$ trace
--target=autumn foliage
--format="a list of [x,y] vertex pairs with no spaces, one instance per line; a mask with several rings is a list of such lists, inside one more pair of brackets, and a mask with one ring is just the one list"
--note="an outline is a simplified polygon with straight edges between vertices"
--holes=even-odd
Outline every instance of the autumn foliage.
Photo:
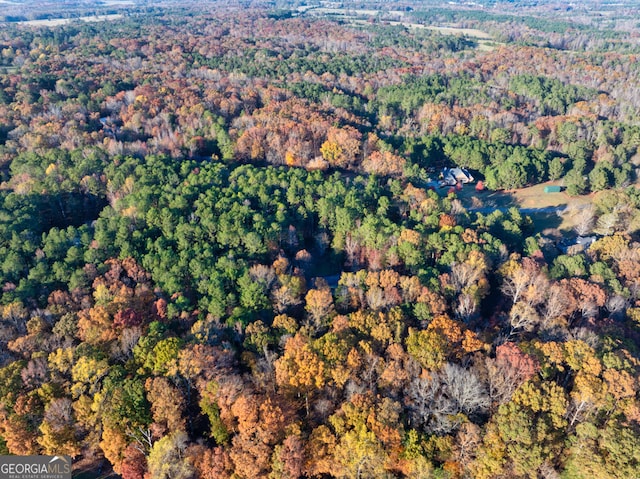
[[[542,4],[512,16],[470,6],[437,8],[413,2],[373,17],[333,20],[311,5],[290,11],[252,4],[141,6],[114,4],[107,7],[129,13],[117,21],[75,22],[50,28],[4,22],[0,34],[0,454],[72,455],[76,464],[129,479],[460,478],[628,478],[640,476],[640,329],[640,192],[633,185],[640,160],[637,25],[607,9],[594,21],[586,7],[550,14]],[[559,230],[559,215],[496,204],[490,190],[515,189],[549,180],[562,181],[567,193],[590,205],[575,211],[575,231]],[[469,170],[479,181],[473,186],[440,187],[438,172],[455,165]],[[435,27],[445,24],[482,29],[491,39],[446,35],[429,28],[409,28],[396,22]]]

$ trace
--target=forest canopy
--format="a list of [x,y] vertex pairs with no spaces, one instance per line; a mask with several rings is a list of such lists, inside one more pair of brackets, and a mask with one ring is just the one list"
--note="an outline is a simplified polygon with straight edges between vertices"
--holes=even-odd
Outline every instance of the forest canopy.
[[[631,478],[640,476],[640,197],[637,172],[640,161],[640,72],[637,47],[621,31],[637,39],[638,28],[616,13],[608,23],[587,6],[572,14],[555,12],[543,2],[507,7],[500,15],[485,9],[406,4],[394,11],[374,2],[342,9],[330,5],[186,4],[112,7],[113,11],[72,9],[59,25],[24,23],[43,13],[35,5],[26,19],[5,15],[0,37],[0,454],[71,455],[77,472],[97,477],[106,471],[124,479],[461,478]],[[574,225],[562,228],[557,206],[528,208],[491,202],[527,188],[546,186],[576,206]],[[78,15],[117,15],[84,22]],[[448,174],[460,175],[444,187]]]

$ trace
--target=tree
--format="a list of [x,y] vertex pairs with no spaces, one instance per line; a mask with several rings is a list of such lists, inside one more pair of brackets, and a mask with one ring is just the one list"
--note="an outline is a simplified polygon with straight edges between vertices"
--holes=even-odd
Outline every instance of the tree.
[[299,436],[295,435],[290,435],[283,441],[282,445],[276,446],[272,464],[272,473],[269,475],[275,479],[296,479],[302,477],[304,470],[304,463],[305,457],[303,443]]
[[366,173],[375,174],[385,176],[397,176],[402,174],[405,164],[405,160],[402,158],[388,151],[374,151],[362,161],[362,167]]
[[577,309],[583,317],[592,317],[596,315],[599,308],[603,307],[607,298],[606,292],[599,285],[580,278],[572,278],[568,280],[564,278],[560,283],[567,293],[574,298],[575,309],[567,308],[568,316]]
[[546,461],[554,463],[560,455],[562,448],[562,438],[567,422],[565,418],[568,403],[563,389],[553,382],[543,382],[539,387],[531,381],[527,381],[515,391],[511,401],[500,406],[495,418],[500,435],[506,446],[510,462],[510,467],[514,474],[534,478],[538,476],[538,471]]
[[126,449],[128,445],[127,439],[122,431],[109,425],[104,425],[101,438],[100,445],[105,457],[111,464],[114,470],[118,473],[121,471],[122,463]]
[[192,477],[193,473],[193,467],[187,459],[186,452],[188,441],[188,435],[183,431],[178,431],[166,436],[156,442],[151,449],[147,460],[148,464],[148,475],[150,479],[186,479]]
[[603,190],[607,188],[611,185],[611,181],[609,169],[604,163],[597,163],[593,170],[589,174],[588,178],[589,178],[590,189],[593,191],[599,191]]
[[432,371],[437,371],[448,358],[458,358],[464,355],[481,349],[483,345],[475,333],[465,329],[461,322],[453,320],[445,315],[439,315],[432,319],[426,330],[418,331],[409,327],[409,333],[406,339],[407,352],[424,367]]
[[564,172],[564,166],[560,158],[556,157],[549,162],[548,176],[550,180],[554,181],[559,179],[563,176]]
[[69,398],[59,398],[50,402],[46,408],[44,419],[39,429],[42,435],[37,439],[45,454],[53,455],[56,454],[63,454],[75,457],[80,454],[81,448],[78,433],[73,415],[72,402]]
[[589,234],[592,230],[594,225],[595,217],[595,213],[592,205],[588,205],[587,207],[581,208],[576,218],[576,224],[574,229],[579,236],[585,236]]
[[608,419],[600,428],[590,421],[576,426],[576,433],[571,439],[570,454],[566,463],[564,474],[570,478],[577,478],[585,474],[593,474],[593,477],[633,477],[640,469],[640,461],[637,453],[638,439],[631,429],[621,424],[616,418]]
[[185,401],[182,392],[170,383],[166,378],[159,377],[148,378],[145,384],[145,388],[147,392],[147,398],[151,404],[151,410],[153,414],[153,418],[155,422],[163,425],[170,433],[178,431],[185,430],[185,421],[183,417],[183,413],[185,406]]
[[447,346],[446,339],[434,331],[416,331],[410,328],[406,342],[407,352],[424,368],[434,371],[439,369],[443,364],[447,355]]
[[134,444],[130,444],[126,448],[120,470],[120,474],[123,479],[144,479],[147,468],[147,458]]
[[232,411],[237,420],[238,428],[238,434],[232,440],[233,447],[229,453],[235,465],[235,470],[238,475],[245,478],[258,477],[265,477],[269,468],[269,464],[274,445],[282,441],[284,437],[284,428],[287,414],[279,405],[270,399],[259,404],[259,398],[251,395],[241,395],[232,406]]
[[326,375],[324,362],[312,348],[308,341],[302,334],[298,333],[285,343],[285,349],[283,355],[275,362],[276,378],[277,384],[286,389],[291,387],[294,391],[299,390],[305,394],[307,415],[309,411],[309,406],[308,401],[310,393],[324,386],[326,379]]
[[173,337],[159,341],[147,357],[144,365],[150,370],[157,374],[162,374],[172,372],[177,366],[177,361],[182,344],[182,340],[178,338]]
[[72,394],[76,397],[83,393],[94,394],[99,391],[100,382],[107,374],[109,370],[109,365],[106,359],[91,358],[86,356],[82,356],[74,364],[71,372],[73,381]]
[[27,455],[36,454],[39,449],[37,441],[37,435],[25,417],[18,415],[10,415],[5,411],[0,411],[0,432],[4,440],[9,453],[19,455]]
[[364,425],[360,424],[351,430],[345,433],[340,442],[336,450],[335,458],[342,467],[342,472],[334,471],[339,478],[352,479],[357,479],[363,477],[388,477],[385,473],[385,469],[386,455],[384,450],[373,432],[368,430]]
[[317,289],[312,289],[307,292],[305,299],[305,310],[309,313],[311,320],[311,324],[315,331],[319,331],[323,326],[327,324],[330,317],[334,310],[333,299],[330,288]]
[[319,149],[324,159],[332,166],[346,168],[350,167],[360,152],[361,135],[357,130],[350,126],[346,126],[341,128],[331,127],[327,133],[327,139]]
[[575,196],[583,194],[587,188],[587,182],[582,171],[580,170],[572,169],[566,174],[564,179],[566,186],[568,195]]
[[408,396],[408,405],[411,411],[413,423],[420,426],[428,433],[449,433],[457,428],[465,420],[464,416],[471,416],[484,410],[489,406],[489,398],[485,386],[472,371],[466,370],[448,362],[440,372],[433,374],[431,378],[415,378],[411,384]]
[[314,475],[327,474],[336,474],[335,467],[334,454],[337,442],[337,439],[327,425],[321,425],[313,429],[308,440],[306,449],[307,453],[307,461],[304,468]]
[[201,392],[202,397],[199,403],[202,412],[208,417],[210,426],[210,434],[219,445],[226,444],[229,438],[229,432],[227,429],[220,416],[220,408],[217,403],[215,396],[219,389],[218,383],[212,380]]
[[233,472],[233,464],[229,455],[228,451],[221,447],[217,447],[210,449],[201,446],[193,445],[188,448],[188,453],[193,463],[197,476],[203,479],[231,479]]
[[375,405],[369,396],[359,395],[354,395],[349,402],[345,402],[340,410],[329,419],[338,439],[338,443],[333,456],[340,466],[334,470],[333,474],[338,477],[345,478],[378,477],[389,477],[394,462],[398,457],[401,447],[401,434],[399,420],[400,405],[388,398]]

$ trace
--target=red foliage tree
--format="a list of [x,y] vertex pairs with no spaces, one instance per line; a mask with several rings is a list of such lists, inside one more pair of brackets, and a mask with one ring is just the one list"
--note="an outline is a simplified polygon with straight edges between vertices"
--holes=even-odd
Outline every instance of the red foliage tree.
[[147,463],[145,455],[133,444],[130,444],[125,451],[120,473],[123,479],[144,479],[147,468]]

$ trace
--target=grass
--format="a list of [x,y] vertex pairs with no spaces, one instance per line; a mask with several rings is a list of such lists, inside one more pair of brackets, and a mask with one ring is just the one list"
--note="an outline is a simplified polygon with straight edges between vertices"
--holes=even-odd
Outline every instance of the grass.
[[494,40],[477,40],[477,50],[487,52],[495,50],[501,43],[493,41]]
[[552,230],[557,229],[564,231],[570,231],[573,227],[566,223],[564,216],[559,217],[559,216],[553,213],[533,213],[528,215],[532,220],[534,233],[540,233],[544,235],[550,234]]
[[519,205],[523,208],[540,208],[567,205],[577,206],[591,203],[592,199],[589,195],[579,196],[569,196],[566,192],[552,193],[544,193],[544,187],[549,186],[560,185],[560,182],[549,182],[526,188],[515,190],[512,193]]
[[68,24],[75,21],[94,22],[113,20],[123,18],[123,14],[112,14],[110,15],[100,15],[88,16],[73,18],[51,19],[37,20],[33,20],[21,22],[15,22],[26,25],[39,26],[56,26]]
[[485,32],[481,30],[469,28],[462,28],[446,26],[427,26],[426,29],[437,31],[442,34],[459,35],[466,35],[473,38],[485,40],[491,40],[492,36]]
[[478,29],[470,28],[464,28],[452,26],[426,26],[423,24],[405,21],[405,12],[401,11],[365,10],[341,8],[312,8],[302,9],[299,6],[298,11],[302,13],[308,12],[314,15],[319,15],[339,17],[353,25],[365,25],[369,23],[364,17],[374,17],[379,14],[392,14],[397,20],[385,19],[385,24],[396,26],[400,25],[412,29],[426,29],[446,35],[465,35],[477,41],[477,50],[484,51],[493,51],[500,43],[495,41],[489,33]]
[[[468,185],[456,194],[466,208],[478,209],[484,212],[493,208],[505,210],[511,207],[516,207],[526,210],[526,214],[531,217],[535,225],[535,231],[543,233],[550,228],[556,228],[563,232],[570,232],[576,226],[580,210],[593,202],[593,195],[571,196],[565,192],[553,193],[544,193],[544,187],[552,185],[558,185],[560,182],[548,182],[530,187],[515,190],[489,191],[477,192],[473,185]],[[442,189],[440,193],[445,195],[447,190]]]

